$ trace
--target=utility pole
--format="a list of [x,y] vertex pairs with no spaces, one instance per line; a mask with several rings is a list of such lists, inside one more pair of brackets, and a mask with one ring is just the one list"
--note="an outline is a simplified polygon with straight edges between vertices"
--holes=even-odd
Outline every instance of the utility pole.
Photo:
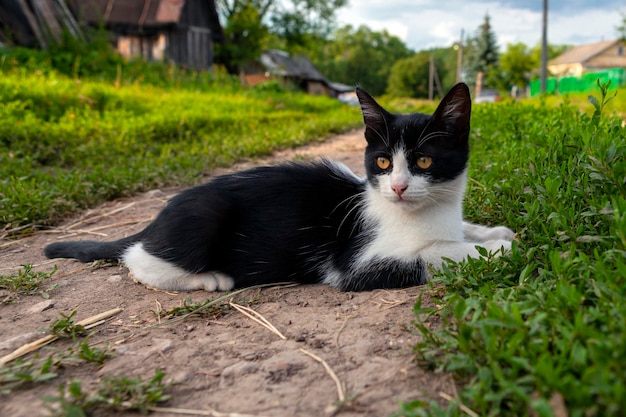
[[540,86],[540,90],[543,95],[546,91],[547,79],[547,56],[548,52],[547,37],[547,27],[548,5],[548,0],[543,0],[542,32],[541,49],[541,63]]
[[434,64],[434,57],[431,53],[430,57],[429,74],[429,84],[428,99],[432,101],[434,98],[434,73],[435,69]]

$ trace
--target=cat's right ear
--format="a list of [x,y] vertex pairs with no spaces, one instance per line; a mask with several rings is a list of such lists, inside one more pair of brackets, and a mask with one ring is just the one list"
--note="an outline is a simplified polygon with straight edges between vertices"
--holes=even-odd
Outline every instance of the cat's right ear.
[[387,128],[387,119],[390,115],[387,111],[380,106],[365,90],[357,86],[356,88],[356,92],[360,105],[366,130],[365,133],[366,138],[369,142],[371,137],[380,137]]

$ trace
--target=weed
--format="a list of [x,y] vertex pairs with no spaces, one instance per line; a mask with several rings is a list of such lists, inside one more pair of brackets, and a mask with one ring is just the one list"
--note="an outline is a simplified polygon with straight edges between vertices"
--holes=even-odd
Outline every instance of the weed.
[[617,90],[613,95],[609,97],[608,94],[611,84],[611,79],[604,83],[601,83],[600,79],[597,80],[597,85],[600,91],[600,100],[592,95],[588,95],[588,101],[594,108],[594,112],[592,117],[596,125],[598,124],[600,119],[607,104],[617,96]]
[[44,359],[39,358],[38,354],[27,360],[19,359],[8,363],[0,367],[0,385],[1,389],[0,393],[4,395],[10,394],[12,390],[35,384],[48,382],[58,376],[56,369],[63,367],[69,363],[75,364],[81,361],[102,365],[111,355],[109,351],[90,346],[87,339],[79,342],[75,340],[73,344],[65,352],[51,354]]
[[9,364],[0,367],[0,381],[1,393],[5,395],[9,394],[12,390],[26,385],[46,382],[54,378],[58,375],[53,369],[57,363],[51,355],[46,359],[42,361],[38,361],[38,356],[33,357],[35,358],[26,361],[19,359]]
[[170,386],[162,381],[166,374],[160,370],[156,370],[155,374],[149,381],[144,381],[139,377],[135,379],[123,377],[105,377],[96,392],[92,394],[83,392],[80,381],[70,381],[66,387],[59,385],[59,395],[55,397],[47,397],[43,400],[50,403],[49,407],[55,416],[83,416],[90,415],[94,410],[137,411],[146,413],[160,402],[166,401],[171,397],[164,391]]
[[207,300],[200,302],[195,302],[190,298],[185,298],[179,307],[175,307],[165,312],[165,315],[174,317],[177,316],[196,315],[202,317],[210,317],[214,319],[221,317],[228,308],[228,304],[225,300],[221,302],[217,303],[213,300]]
[[111,357],[111,353],[106,350],[101,349],[90,346],[86,340],[79,343],[77,347],[78,349],[77,354],[78,358],[90,363],[94,363],[100,365],[104,363],[108,359]]
[[81,335],[85,333],[85,329],[83,326],[75,324],[72,318],[76,315],[76,310],[73,310],[68,316],[62,312],[60,314],[61,318],[56,320],[50,325],[49,329],[50,333],[54,334],[60,337],[70,337],[76,342],[77,336]]
[[41,284],[57,272],[56,265],[51,272],[34,272],[31,264],[25,264],[16,274],[6,275],[0,275],[0,290],[5,290],[9,293],[2,298],[2,303],[11,302],[16,301],[20,296],[31,295],[38,293],[44,298],[49,298],[49,292],[57,286],[52,286],[45,290],[40,290]]

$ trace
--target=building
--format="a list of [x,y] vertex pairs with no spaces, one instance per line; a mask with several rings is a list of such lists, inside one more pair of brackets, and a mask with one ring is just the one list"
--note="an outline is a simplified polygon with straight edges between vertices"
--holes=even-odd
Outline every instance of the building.
[[313,64],[308,58],[303,55],[290,56],[287,52],[278,50],[269,50],[261,54],[260,61],[263,73],[255,73],[243,75],[248,84],[255,84],[273,78],[278,78],[284,83],[292,85],[309,94],[316,95],[325,95],[336,98],[343,93],[354,91],[354,87],[338,83],[330,82]]
[[588,72],[598,71],[613,68],[626,68],[626,42],[619,40],[609,40],[590,44],[575,46],[569,49],[548,63],[548,69],[551,74],[556,77],[561,77],[574,76],[579,77]]
[[70,7],[81,23],[96,27],[103,26],[113,34],[113,41],[118,51],[126,58],[134,58],[141,57],[150,61],[168,61],[183,67],[201,70],[211,68],[214,58],[214,44],[221,41],[223,36],[213,0],[68,0]]

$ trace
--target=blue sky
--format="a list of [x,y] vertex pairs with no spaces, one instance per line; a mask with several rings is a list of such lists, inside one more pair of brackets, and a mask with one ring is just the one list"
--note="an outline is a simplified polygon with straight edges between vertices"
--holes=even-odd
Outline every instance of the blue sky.
[[[375,30],[386,30],[402,39],[408,47],[417,51],[433,47],[442,47],[449,46],[459,39],[462,28],[466,35],[474,35],[488,13],[491,18],[491,25],[503,52],[508,43],[522,42],[530,46],[538,44],[541,39],[542,8],[543,0],[520,1],[510,0],[493,1],[487,0],[475,1],[449,0],[349,0],[348,6],[337,11],[338,25],[350,24],[356,26],[364,24]],[[548,29],[548,42],[552,44],[579,44],[590,43],[617,38],[616,26],[622,22],[622,13],[626,13],[626,0],[549,0]]]

